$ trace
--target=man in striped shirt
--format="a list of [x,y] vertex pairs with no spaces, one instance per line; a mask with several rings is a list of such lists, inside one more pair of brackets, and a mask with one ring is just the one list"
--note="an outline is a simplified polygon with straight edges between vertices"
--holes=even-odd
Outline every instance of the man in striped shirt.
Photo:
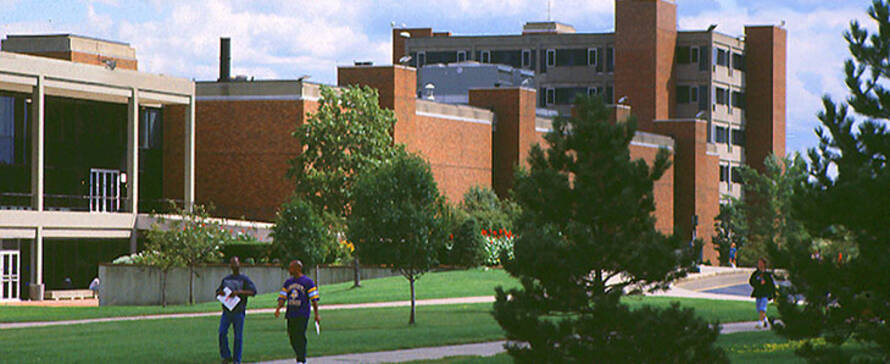
[[296,260],[289,263],[289,272],[293,275],[283,285],[278,297],[278,305],[274,314],[276,318],[280,316],[280,310],[286,303],[287,307],[285,316],[287,320],[287,330],[291,345],[296,355],[297,363],[306,363],[306,337],[305,333],[310,315],[310,301],[316,324],[320,322],[317,303],[319,299],[318,289],[313,281],[302,273],[303,268],[302,261]]

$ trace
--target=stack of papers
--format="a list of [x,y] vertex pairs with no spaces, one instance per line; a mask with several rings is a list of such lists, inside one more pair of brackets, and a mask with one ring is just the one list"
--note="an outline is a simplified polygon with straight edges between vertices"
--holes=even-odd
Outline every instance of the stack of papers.
[[236,295],[230,296],[232,290],[228,287],[224,287],[223,291],[225,292],[221,295],[217,296],[217,300],[219,300],[230,312],[237,306],[240,301],[240,297]]

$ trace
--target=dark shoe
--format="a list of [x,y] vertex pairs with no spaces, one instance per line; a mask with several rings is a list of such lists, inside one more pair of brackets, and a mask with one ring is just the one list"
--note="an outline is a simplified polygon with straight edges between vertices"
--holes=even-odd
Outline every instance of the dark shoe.
[[232,363],[232,359],[230,358],[226,358],[222,359],[221,363],[224,364],[230,364]]

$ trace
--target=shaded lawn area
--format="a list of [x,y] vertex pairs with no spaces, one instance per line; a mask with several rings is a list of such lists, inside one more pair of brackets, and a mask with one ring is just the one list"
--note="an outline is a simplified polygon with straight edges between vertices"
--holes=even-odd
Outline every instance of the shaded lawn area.
[[[775,364],[773,363],[804,364],[805,360],[795,355],[794,351],[802,345],[803,341],[790,341],[783,338],[770,331],[757,331],[722,335],[718,337],[717,346],[722,347],[732,363]],[[513,363],[512,359],[506,352],[490,357],[475,357],[469,356],[449,357],[438,360],[415,361],[410,363],[444,364],[492,364]],[[863,350],[855,344],[846,344],[842,347],[848,351]]]
[[[201,312],[215,312],[220,310],[220,305],[217,301],[192,305],[169,305],[165,308],[158,306],[112,306],[90,307],[42,307],[20,306],[0,306],[0,322],[56,321],[108,317]],[[519,287],[519,282],[501,269],[488,269],[481,268],[476,269],[427,273],[416,283],[416,299],[450,298],[455,297],[489,296],[494,295],[494,288],[500,285],[506,288]],[[363,280],[361,288],[354,289],[352,282],[320,286],[320,291],[322,299],[321,304],[344,304],[374,302],[402,301],[411,299],[408,281],[400,276],[393,277]],[[265,308],[274,308],[277,303],[277,292],[259,295],[248,300],[248,309]]]

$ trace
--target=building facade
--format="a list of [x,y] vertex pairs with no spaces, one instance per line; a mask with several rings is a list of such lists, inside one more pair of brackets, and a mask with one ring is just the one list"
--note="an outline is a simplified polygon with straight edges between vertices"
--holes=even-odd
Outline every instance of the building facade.
[[[136,250],[134,235],[140,211],[145,211],[140,201],[161,198],[162,173],[160,148],[161,116],[165,108],[177,104],[190,111],[194,106],[194,83],[189,80],[137,72],[135,59],[131,69],[119,53],[132,54],[132,48],[124,44],[70,35],[11,36],[3,41],[0,56],[0,254],[2,299],[42,298],[44,289],[62,288],[66,277],[74,286],[85,287],[96,274],[96,264]],[[177,144],[188,168],[183,183],[185,203],[193,201],[193,143]],[[80,51],[83,47],[110,52],[97,56],[109,62],[95,62]],[[183,134],[193,135],[191,112],[185,115]]]
[[[484,63],[498,63],[535,71],[539,106],[554,109],[566,115],[577,94],[601,95],[606,102],[632,106],[640,131],[673,137],[677,144],[674,192],[675,224],[684,236],[704,238],[708,244],[713,233],[713,223],[721,202],[742,197],[738,169],[743,163],[762,170],[764,158],[771,154],[785,156],[785,92],[786,30],[777,26],[746,26],[744,35],[733,36],[717,32],[714,25],[705,30],[680,31],[677,27],[676,3],[668,0],[615,0],[615,31],[608,33],[579,33],[571,26],[555,22],[527,23],[519,35],[454,36],[449,32],[435,32],[430,28],[393,29],[393,62],[410,55],[408,63],[417,66],[466,60]],[[704,258],[716,261],[716,253],[708,246]]]

